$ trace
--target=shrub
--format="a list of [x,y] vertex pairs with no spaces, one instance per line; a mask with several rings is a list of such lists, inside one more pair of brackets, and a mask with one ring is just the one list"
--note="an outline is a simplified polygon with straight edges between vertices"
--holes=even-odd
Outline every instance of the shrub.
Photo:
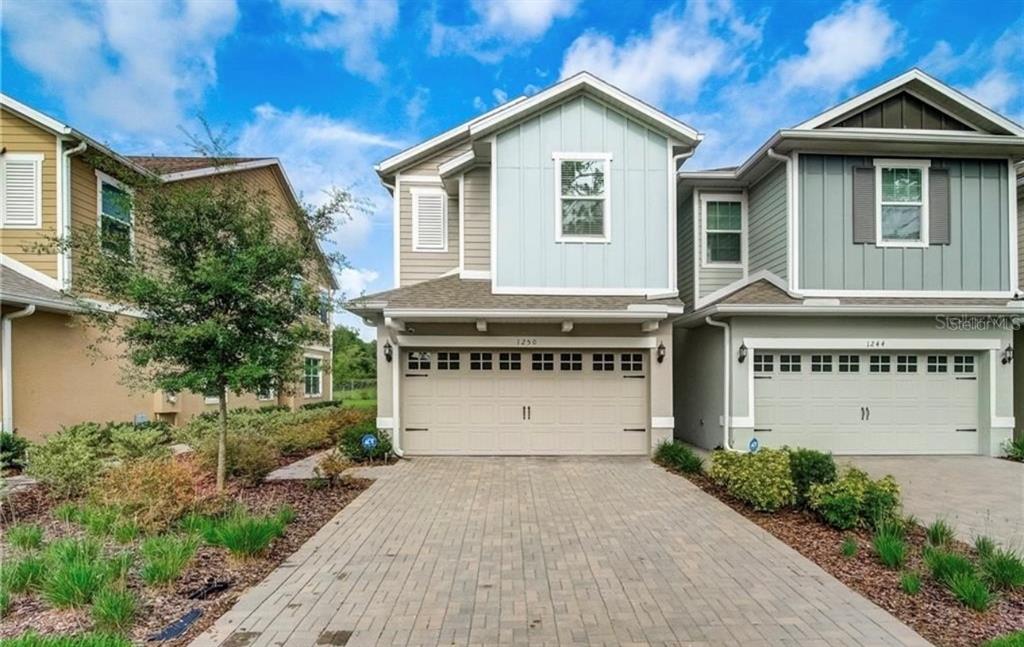
[[[244,484],[252,486],[260,483],[267,474],[277,467],[278,457],[278,450],[274,442],[267,438],[256,435],[229,434],[226,440],[226,451],[225,456],[227,477],[240,480]],[[199,449],[199,459],[206,470],[215,471],[217,463],[217,441],[215,436],[204,440]]]
[[92,616],[98,630],[121,633],[126,631],[131,625],[134,619],[136,611],[136,602],[134,596],[128,591],[107,587],[97,592],[93,599]]
[[953,540],[954,534],[952,527],[943,519],[937,519],[927,527],[925,533],[929,545],[937,547],[945,546]]
[[965,606],[976,611],[985,611],[995,598],[984,582],[974,573],[957,573],[951,576],[947,584],[952,594]]
[[192,537],[179,537],[167,535],[148,538],[141,544],[141,552],[143,559],[141,574],[143,580],[149,585],[166,585],[171,583],[179,577],[192,558],[197,547],[197,541]]
[[804,507],[807,503],[811,485],[834,482],[836,478],[836,467],[832,454],[804,448],[790,449],[790,466],[793,480],[796,491],[797,503]]
[[5,430],[0,430],[0,469],[4,470],[9,469],[22,468],[25,464],[26,451],[30,444],[27,439],[14,433],[10,433]]
[[869,525],[875,527],[896,517],[900,505],[899,486],[892,476],[888,475],[880,479],[867,481],[861,511],[862,520]]
[[757,452],[744,454],[720,451],[713,454],[710,475],[715,482],[725,487],[730,494],[752,506],[755,510],[774,511],[795,502],[795,490],[790,469],[788,450],[763,449]]
[[973,575],[975,568],[971,561],[965,556],[939,548],[926,548],[923,554],[924,562],[929,569],[933,578],[944,585],[948,586],[954,576],[968,574]]
[[6,532],[6,538],[11,545],[22,550],[33,550],[38,548],[42,545],[43,531],[39,525],[33,524],[16,524],[8,528]]
[[691,474],[703,472],[703,460],[695,454],[691,448],[681,443],[673,441],[664,441],[657,447],[654,458],[655,462],[672,471]]
[[998,549],[981,559],[981,568],[985,578],[989,582],[997,589],[1016,589],[1024,587],[1024,562],[1018,554],[1011,550],[1005,549]]
[[149,423],[142,425],[136,425],[129,423],[112,425],[109,432],[110,438],[110,448],[113,455],[123,460],[131,460],[143,458],[155,458],[167,456],[171,453],[168,445],[170,438],[169,427],[164,423]]
[[920,592],[922,583],[920,574],[914,571],[908,571],[901,574],[900,583],[901,588],[907,595],[915,595]]
[[162,531],[189,509],[196,502],[195,475],[189,464],[168,458],[137,460],[112,468],[92,490],[92,501],[118,509],[123,517],[130,520],[142,530],[149,533]]
[[47,572],[46,562],[39,556],[29,555],[16,560],[5,560],[0,569],[0,588],[13,593],[22,593],[39,588]]
[[983,559],[993,553],[996,549],[995,543],[991,538],[984,536],[979,536],[975,538],[974,547],[978,555]]
[[204,537],[209,543],[226,548],[232,556],[238,559],[250,559],[260,555],[268,548],[272,541],[282,535],[285,527],[294,517],[294,511],[289,508],[280,510],[275,516],[255,516],[242,509],[237,509],[225,517],[215,520],[204,529]]
[[1003,445],[1002,448],[1007,458],[1020,462],[1024,462],[1024,436],[1013,440],[1006,441]]
[[995,638],[984,643],[983,647],[1024,647],[1024,630],[1021,630]]
[[314,469],[314,474],[318,479],[322,479],[329,485],[336,485],[342,482],[344,478],[344,472],[352,466],[353,464],[336,448],[320,459],[317,465]]
[[865,472],[851,467],[832,483],[811,484],[809,492],[809,504],[812,509],[819,513],[828,524],[839,529],[849,529],[859,525],[877,526],[894,518],[899,505],[899,488],[895,480],[888,476],[873,482]]
[[59,498],[73,498],[84,494],[101,473],[103,464],[90,440],[91,434],[83,433],[74,433],[69,430],[64,430],[47,439],[44,443],[27,448],[26,471]]
[[[392,454],[392,443],[389,435],[377,429],[374,421],[369,420],[343,430],[339,442],[339,448],[344,455],[354,462],[365,462],[380,459],[385,460]],[[377,440],[376,446],[372,449],[368,449],[363,446],[363,438],[368,435],[374,436]]]
[[74,635],[55,635],[41,636],[32,630],[17,637],[2,640],[3,647],[131,647],[131,643],[126,639],[122,637],[94,633]]
[[327,401],[321,401],[304,404],[300,407],[300,410],[315,410],[329,408],[335,408],[343,406],[341,401],[325,400]]
[[855,556],[858,551],[858,544],[855,538],[850,535],[846,535],[841,545],[841,554],[847,558],[851,558]]
[[313,421],[308,423],[286,426],[274,434],[274,438],[281,453],[286,456],[295,456],[330,446],[332,442],[328,421]]
[[873,539],[873,544],[879,560],[887,567],[891,569],[898,569],[902,566],[906,558],[906,545],[902,530],[896,530],[894,523],[878,528]]

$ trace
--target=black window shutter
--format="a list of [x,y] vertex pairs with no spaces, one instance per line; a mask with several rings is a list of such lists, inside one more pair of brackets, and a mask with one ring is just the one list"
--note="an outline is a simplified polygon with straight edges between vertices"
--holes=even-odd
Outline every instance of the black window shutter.
[[947,245],[951,243],[949,173],[948,169],[932,168],[929,171],[929,190],[928,194],[929,208],[929,243],[935,245]]
[[853,219],[853,243],[858,244],[875,244],[876,237],[875,169],[870,167],[853,167],[853,199],[852,203]]

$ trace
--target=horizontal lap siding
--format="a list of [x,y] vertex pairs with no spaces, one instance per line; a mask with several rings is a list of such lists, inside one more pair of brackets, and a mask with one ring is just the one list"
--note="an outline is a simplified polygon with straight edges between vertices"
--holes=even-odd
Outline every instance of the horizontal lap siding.
[[464,176],[463,196],[465,203],[463,207],[464,243],[464,269],[474,271],[490,271],[490,166],[472,169]]
[[54,135],[24,120],[5,110],[0,110],[0,144],[10,153],[40,153],[44,155],[42,167],[42,227],[34,229],[0,229],[0,250],[3,254],[53,278],[57,278],[57,257],[55,253],[40,253],[30,248],[37,244],[45,244],[57,236],[57,141]]
[[873,165],[873,158],[839,156],[801,155],[799,164],[800,256],[800,288],[812,289],[1006,291],[1010,289],[1009,269],[1008,174],[1006,160],[932,159],[932,167],[949,169],[951,244],[917,248],[879,248],[872,244],[854,244],[852,240],[852,167]]
[[678,254],[678,264],[677,281],[680,299],[686,304],[690,305],[694,303],[694,268],[693,264],[694,256],[693,231],[693,196],[692,192],[678,198],[677,246]]
[[743,278],[744,274],[742,267],[704,266],[706,253],[704,229],[705,225],[705,216],[701,210],[701,195],[714,194],[734,195],[736,200],[742,199],[742,194],[736,191],[707,189],[709,190],[698,191],[697,205],[698,231],[699,238],[695,247],[700,258],[701,264],[699,271],[699,297],[702,298]]
[[786,165],[781,163],[769,174],[748,190],[748,268],[751,273],[766,269],[781,278],[787,278],[787,251],[788,243]]

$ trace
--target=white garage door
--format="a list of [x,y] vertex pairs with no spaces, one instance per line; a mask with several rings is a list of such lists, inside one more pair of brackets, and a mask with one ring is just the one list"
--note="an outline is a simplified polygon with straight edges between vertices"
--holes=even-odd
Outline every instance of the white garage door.
[[403,450],[410,454],[647,454],[648,421],[647,353],[639,351],[608,351],[547,350],[526,352],[496,349],[433,349],[402,352],[401,421]]
[[974,454],[978,452],[978,357],[972,354],[898,353],[867,353],[824,351],[754,352],[755,437],[772,446],[802,446],[846,454],[867,453],[955,453]]

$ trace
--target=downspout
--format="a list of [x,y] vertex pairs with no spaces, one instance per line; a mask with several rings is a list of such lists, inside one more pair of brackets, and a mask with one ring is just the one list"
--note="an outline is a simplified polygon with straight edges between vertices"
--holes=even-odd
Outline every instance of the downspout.
[[731,328],[728,323],[715,320],[710,314],[704,321],[711,326],[723,329],[723,348],[724,352],[723,365],[724,380],[723,389],[723,438],[722,447],[727,451],[740,451],[733,448],[731,442],[731,334]]
[[1,433],[13,434],[13,400],[12,349],[12,320],[30,316],[36,311],[36,305],[29,305],[22,309],[2,316],[2,329],[0,333],[2,337],[2,382],[2,404],[3,412]]
[[63,152],[61,166],[63,194],[61,207],[64,213],[63,226],[64,230],[59,233],[64,247],[62,262],[64,266],[63,271],[63,282],[62,289],[69,289],[71,284],[71,250],[67,243],[72,233],[71,200],[71,183],[70,158],[83,152],[88,148],[87,143],[83,141],[76,146]]

